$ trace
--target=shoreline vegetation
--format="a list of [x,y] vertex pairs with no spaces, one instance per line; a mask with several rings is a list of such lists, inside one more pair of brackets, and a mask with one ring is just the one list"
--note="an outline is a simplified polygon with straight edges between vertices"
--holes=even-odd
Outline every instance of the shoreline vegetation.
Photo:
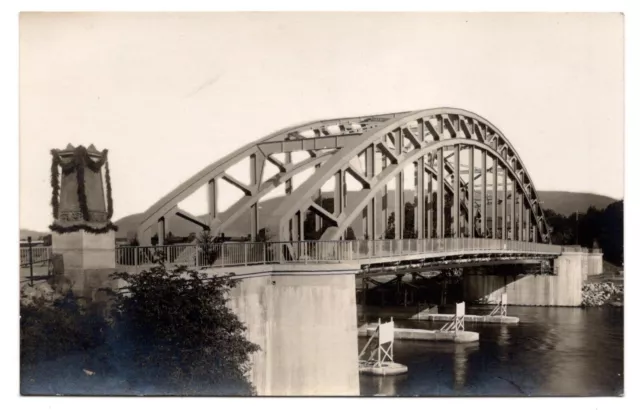
[[587,283],[582,287],[582,307],[599,307],[603,306],[622,307],[624,306],[624,285],[622,280],[603,280],[603,281]]

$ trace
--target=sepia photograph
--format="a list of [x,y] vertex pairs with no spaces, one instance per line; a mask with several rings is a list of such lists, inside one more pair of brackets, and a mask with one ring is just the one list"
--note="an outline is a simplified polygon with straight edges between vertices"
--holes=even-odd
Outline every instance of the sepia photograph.
[[625,155],[625,17],[624,13],[536,12],[28,12],[19,14],[19,239],[19,287],[19,383],[21,396],[534,397],[625,397],[625,252],[624,245]]

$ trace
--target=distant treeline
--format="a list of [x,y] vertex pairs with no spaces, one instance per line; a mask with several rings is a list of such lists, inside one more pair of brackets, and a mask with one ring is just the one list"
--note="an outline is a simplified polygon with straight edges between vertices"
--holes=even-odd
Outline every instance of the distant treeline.
[[[586,213],[573,214],[566,216],[557,213],[552,210],[545,210],[545,215],[551,229],[551,240],[553,244],[562,245],[578,245],[589,248],[601,248],[605,259],[611,263],[621,267],[624,260],[624,229],[623,200],[610,204],[606,209],[600,210],[590,206]],[[403,232],[403,238],[416,238],[416,233],[414,229],[414,204],[407,202],[405,206],[405,218]],[[319,239],[327,226],[319,230],[315,230],[314,215],[308,212],[305,218],[305,240]],[[451,207],[453,203],[451,195],[446,194],[445,199],[445,237],[453,236],[451,229]],[[395,214],[391,211],[384,236],[387,239],[392,239],[395,235]],[[323,198],[320,205],[330,213],[333,212],[333,198]],[[356,239],[352,229],[348,228],[345,239]],[[436,192],[431,202],[425,204],[425,210],[438,199]],[[469,236],[468,228],[463,228],[461,235],[465,237]],[[434,230],[431,234],[435,236],[435,211],[432,225]],[[475,237],[482,237],[478,230]],[[501,223],[501,217],[498,217],[498,227]],[[498,235],[502,235],[499,229]]]
[[623,200],[610,204],[605,210],[600,210],[590,207],[586,213],[574,213],[569,216],[565,216],[558,214],[552,210],[545,210],[545,216],[552,230],[552,243],[562,245],[569,245],[578,244],[584,247],[594,247],[602,249],[605,260],[618,266],[622,266],[624,259],[624,223]]

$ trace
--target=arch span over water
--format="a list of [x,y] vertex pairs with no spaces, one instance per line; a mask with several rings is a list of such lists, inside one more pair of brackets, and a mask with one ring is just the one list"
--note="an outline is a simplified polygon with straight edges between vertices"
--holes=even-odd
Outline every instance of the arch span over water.
[[[394,183],[394,209],[398,210],[392,234],[397,238],[404,237],[404,189],[406,168],[414,167],[414,203],[415,211],[413,235],[419,237],[470,236],[506,238],[526,241],[549,242],[549,229],[532,179],[514,147],[496,126],[477,114],[457,108],[436,108],[416,111],[314,121],[283,129],[245,146],[206,167],[160,199],[145,212],[138,230],[138,236],[142,243],[148,243],[156,227],[162,233],[167,217],[174,214],[211,229],[214,234],[221,232],[234,221],[249,213],[251,237],[255,238],[262,226],[258,217],[258,204],[262,198],[284,182],[287,193],[273,215],[278,220],[277,239],[284,241],[305,239],[304,220],[310,212],[315,215],[315,228],[325,227],[322,239],[331,240],[343,238],[348,227],[362,219],[364,234],[373,239],[382,235],[376,221],[386,221],[390,214],[388,184]],[[203,221],[178,210],[178,204],[204,185],[208,186],[208,219]],[[218,211],[219,185],[221,179],[243,192],[244,196],[227,210],[223,221]],[[228,172],[231,167],[248,159],[250,183],[241,182]],[[318,199],[322,194],[321,187],[334,180],[333,209],[325,209]],[[291,182],[292,177],[311,169],[316,171],[296,188]],[[263,177],[267,161],[278,168],[277,174],[267,179]],[[363,187],[357,192],[347,192],[347,175]],[[291,162],[293,152],[307,152],[308,158],[299,162]],[[284,154],[284,160],[277,159],[276,154]],[[420,191],[424,200],[418,201]]]

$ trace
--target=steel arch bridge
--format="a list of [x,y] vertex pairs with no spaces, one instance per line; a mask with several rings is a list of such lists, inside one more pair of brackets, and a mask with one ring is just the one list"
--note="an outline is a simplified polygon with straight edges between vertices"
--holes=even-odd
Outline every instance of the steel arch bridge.
[[[361,221],[365,238],[373,239],[386,235],[401,240],[405,235],[405,203],[414,203],[414,229],[408,235],[418,238],[470,237],[514,240],[528,242],[549,242],[549,229],[532,179],[514,147],[497,127],[477,114],[457,108],[437,108],[417,111],[314,121],[283,129],[245,146],[203,169],[160,199],[145,212],[138,229],[138,239],[147,245],[156,226],[160,245],[165,235],[168,216],[177,215],[219,235],[234,221],[249,214],[251,239],[255,241],[261,228],[258,211],[260,200],[284,182],[285,196],[272,217],[278,220],[277,241],[301,241],[305,239],[305,219],[312,215],[314,232],[322,232],[322,240],[344,240],[348,227]],[[178,204],[204,185],[208,186],[208,220],[202,221],[178,208]],[[225,211],[224,220],[219,217],[219,183],[222,179],[243,192],[244,196]],[[248,159],[249,183],[242,182],[228,173],[231,167]],[[390,214],[388,188],[389,183],[394,184],[394,227],[385,233]],[[333,210],[322,205],[323,187],[333,181]],[[405,174],[408,168],[413,168],[414,182],[413,198],[405,198]],[[315,172],[295,188],[292,182],[293,177],[309,170]],[[272,178],[263,178],[267,161],[279,169]],[[358,192],[347,191],[348,177],[362,185]],[[293,163],[292,153],[306,152],[309,158]],[[381,230],[376,222],[383,221]],[[284,153],[284,160],[276,158]]]

